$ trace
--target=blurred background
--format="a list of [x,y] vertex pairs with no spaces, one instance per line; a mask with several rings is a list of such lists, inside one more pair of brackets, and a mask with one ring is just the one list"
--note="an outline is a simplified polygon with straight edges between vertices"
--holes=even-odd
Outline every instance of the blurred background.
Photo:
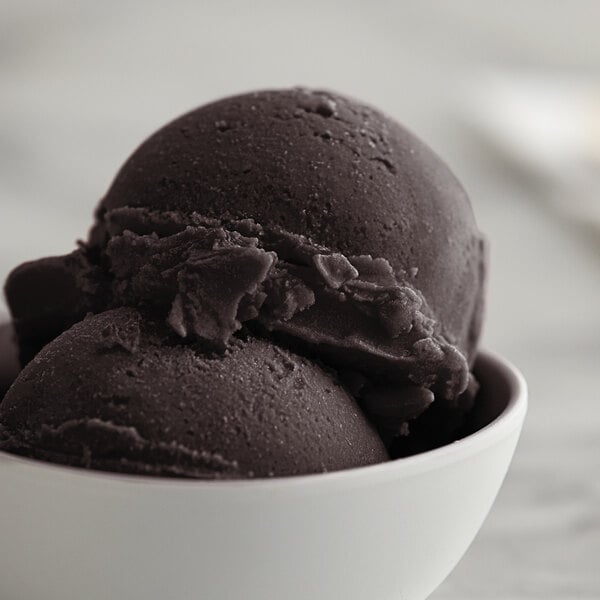
[[485,346],[506,355],[522,369],[530,385],[530,412],[515,461],[486,525],[457,569],[433,596],[433,600],[494,599],[596,599],[600,597],[600,154],[600,3],[596,0],[557,3],[540,0],[381,1],[376,3],[334,0],[172,1],[1,0],[0,7],[0,279],[23,260],[71,251],[77,238],[85,236],[94,207],[124,159],[154,129],[183,112],[224,95],[258,88],[300,85],[331,88],[373,103],[408,126],[443,156],[469,191],[479,223],[492,245]]

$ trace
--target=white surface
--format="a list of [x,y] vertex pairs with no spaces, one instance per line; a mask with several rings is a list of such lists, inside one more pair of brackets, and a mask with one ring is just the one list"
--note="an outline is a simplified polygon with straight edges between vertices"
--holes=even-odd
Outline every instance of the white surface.
[[343,600],[424,600],[458,562],[488,514],[513,454],[527,408],[526,386],[520,375],[500,359],[487,356],[482,384],[490,393],[490,404],[508,406],[492,424],[458,442],[421,455],[369,467],[322,475],[238,482],[207,482],[153,479],[93,473],[26,460],[0,452],[0,531],[0,589],[3,598],[37,600],[103,600],[110,598],[133,600],[161,600],[230,599]]
[[545,196],[556,193],[548,181],[530,180],[486,151],[455,118],[465,104],[461,91],[477,83],[481,70],[518,67],[597,76],[600,71],[600,4],[596,0],[550,3],[545,0],[483,2],[479,0],[378,2],[376,10],[369,2],[312,0],[297,3],[276,1],[103,2],[3,0],[0,4],[0,277],[21,260],[71,250],[75,238],[85,235],[94,206],[122,161],[147,133],[182,111],[223,94],[257,87],[301,84],[333,87],[377,104],[418,132],[450,163],[470,193],[481,226],[491,241],[492,261],[485,345],[511,357],[525,372],[531,391],[530,413],[513,467],[488,521],[465,558],[432,598],[436,600],[545,600],[596,599],[600,597],[600,375],[600,240],[546,212]]

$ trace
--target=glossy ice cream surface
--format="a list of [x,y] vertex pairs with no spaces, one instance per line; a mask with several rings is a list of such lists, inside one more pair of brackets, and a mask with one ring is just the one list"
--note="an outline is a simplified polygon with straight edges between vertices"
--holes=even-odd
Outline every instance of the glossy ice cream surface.
[[[395,456],[445,442],[458,434],[462,418],[473,402],[475,385],[469,370],[475,355],[481,324],[485,267],[484,245],[463,189],[439,158],[412,134],[376,110],[333,93],[297,90],[259,92],[226,99],[186,114],[154,134],[127,160],[101,203],[88,241],[68,256],[44,259],[19,266],[7,280],[6,293],[15,321],[23,364],[38,355],[14,385],[0,409],[5,448],[51,460],[101,468],[162,473],[159,458],[137,453],[135,441],[105,435],[101,446],[85,446],[91,423],[119,423],[152,444],[177,446],[239,466],[221,471],[195,466],[184,474],[175,452],[165,463],[172,474],[237,477],[319,472],[388,459],[374,426]],[[98,400],[79,404],[85,360],[68,361],[66,347],[77,346],[77,355],[102,352],[91,332],[99,319],[118,321],[128,309],[144,331],[161,332],[160,340],[131,347],[125,353],[144,362],[150,353],[158,363],[136,379],[135,391],[128,386],[121,421]],[[277,442],[255,454],[235,441],[221,419],[235,415],[238,401],[240,411],[269,406],[261,434]],[[288,398],[285,386],[262,381],[267,365],[279,363],[284,354],[307,384]],[[96,372],[108,399],[129,381],[118,365],[124,358],[110,350],[111,361]],[[31,386],[49,373],[62,373],[62,387],[53,389],[60,402]],[[181,361],[195,364],[202,373],[184,381],[164,366]],[[68,423],[73,406],[79,406],[78,425],[49,438],[41,432]],[[285,405],[288,429],[280,430],[270,392]],[[203,407],[197,415],[177,412],[175,398],[184,396],[189,406]],[[148,439],[141,434],[151,413],[161,424]],[[252,439],[260,438],[258,422],[252,420]],[[417,439],[409,433],[432,421]],[[33,403],[40,413],[20,414]],[[73,325],[68,331],[38,354],[42,347]],[[257,373],[248,379],[251,356]],[[160,418],[148,407],[161,404]],[[225,387],[219,382],[218,372],[228,381]],[[180,425],[184,416],[194,427]],[[315,410],[323,419],[315,426]]]

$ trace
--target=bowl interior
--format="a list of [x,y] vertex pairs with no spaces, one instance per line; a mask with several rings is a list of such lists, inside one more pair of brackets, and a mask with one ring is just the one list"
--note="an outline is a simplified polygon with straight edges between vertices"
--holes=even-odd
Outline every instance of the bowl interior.
[[469,415],[462,437],[471,435],[489,425],[501,415],[515,400],[519,392],[519,383],[516,379],[513,371],[508,369],[505,363],[493,357],[490,353],[480,352],[476,360],[473,371],[481,386],[477,394],[477,400]]

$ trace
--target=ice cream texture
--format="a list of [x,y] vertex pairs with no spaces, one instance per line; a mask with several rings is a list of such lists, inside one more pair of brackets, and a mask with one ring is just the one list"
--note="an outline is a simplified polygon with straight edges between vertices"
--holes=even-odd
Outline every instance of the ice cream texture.
[[427,421],[448,423],[441,443],[457,433],[463,415],[473,403],[475,385],[470,370],[476,353],[482,318],[486,262],[485,245],[464,190],[440,159],[410,132],[375,109],[331,92],[294,89],[251,93],[208,104],[168,124],[143,143],[124,164],[99,206],[89,238],[69,255],[25,263],[11,273],[5,287],[17,334],[23,371],[0,405],[0,448],[51,460],[103,469],[203,477],[248,477],[321,472],[380,462],[414,447],[410,427],[419,432]]

